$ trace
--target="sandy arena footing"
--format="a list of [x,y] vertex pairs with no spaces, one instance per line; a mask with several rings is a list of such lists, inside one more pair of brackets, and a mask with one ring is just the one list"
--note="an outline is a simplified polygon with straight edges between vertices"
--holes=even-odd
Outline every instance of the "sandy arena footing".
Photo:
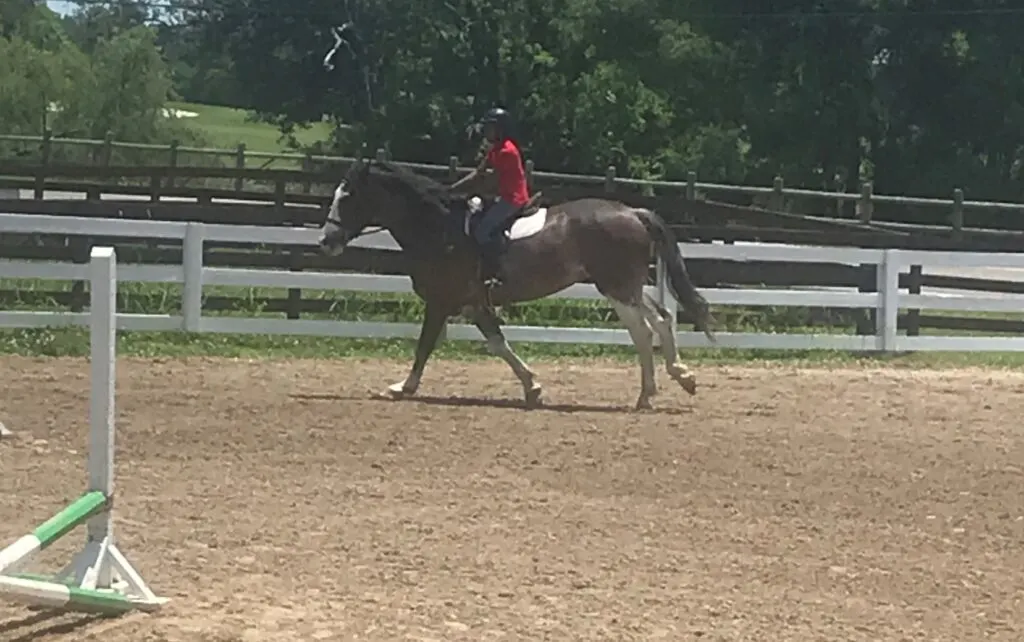
[[[520,386],[502,362],[431,362],[418,399],[393,403],[372,396],[406,373],[406,362],[122,359],[118,363],[117,535],[156,591],[172,599],[162,612],[103,621],[44,614],[0,604],[0,640],[138,642],[376,640],[748,640],[762,642],[826,640],[1020,640],[1024,634],[1024,445],[1020,423],[1024,374],[995,371],[698,367],[699,395],[691,399],[660,372],[656,412],[632,413],[639,378],[633,362],[536,362],[548,409],[519,411]],[[0,417],[17,435],[0,443],[0,545],[18,536],[78,495],[84,486],[89,382],[86,360],[0,357]],[[85,533],[73,533],[42,557],[58,566]]]

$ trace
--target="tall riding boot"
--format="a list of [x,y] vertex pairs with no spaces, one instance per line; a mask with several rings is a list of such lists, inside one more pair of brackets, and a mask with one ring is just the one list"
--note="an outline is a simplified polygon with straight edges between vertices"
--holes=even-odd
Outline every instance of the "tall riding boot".
[[502,275],[500,274],[499,245],[500,239],[491,239],[483,245],[481,254],[483,278],[485,284],[489,287],[494,287],[502,283]]

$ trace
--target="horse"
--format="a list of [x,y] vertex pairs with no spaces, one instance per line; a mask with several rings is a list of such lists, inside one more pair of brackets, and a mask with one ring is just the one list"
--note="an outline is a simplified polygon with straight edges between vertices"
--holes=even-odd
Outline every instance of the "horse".
[[506,235],[499,261],[504,283],[488,287],[480,277],[481,261],[476,244],[462,223],[482,205],[479,197],[453,196],[445,185],[387,160],[355,160],[336,188],[319,236],[320,251],[327,256],[339,255],[354,238],[382,229],[389,231],[406,257],[413,290],[426,304],[412,367],[405,379],[388,387],[384,394],[396,400],[416,395],[426,365],[449,318],[462,315],[481,332],[491,353],[502,358],[521,382],[526,407],[541,405],[542,388],[533,370],[513,351],[505,337],[495,307],[542,298],[588,278],[607,299],[628,331],[638,353],[640,388],[635,410],[652,409],[651,399],[657,394],[653,340],[653,332],[658,334],[667,373],[690,395],[696,394],[696,376],[680,361],[670,313],[644,290],[653,251],[665,264],[672,294],[694,321],[694,327],[715,342],[708,303],[691,282],[673,232],[656,212],[604,198],[582,198],[535,209],[516,219],[500,233]]

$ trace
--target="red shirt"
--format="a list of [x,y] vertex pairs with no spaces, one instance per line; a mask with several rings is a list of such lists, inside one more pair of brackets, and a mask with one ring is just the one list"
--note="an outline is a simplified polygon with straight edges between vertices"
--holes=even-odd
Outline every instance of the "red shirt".
[[517,207],[526,203],[530,197],[523,164],[519,150],[511,140],[505,139],[504,141],[494,144],[487,154],[488,161],[498,174],[499,194],[502,199]]

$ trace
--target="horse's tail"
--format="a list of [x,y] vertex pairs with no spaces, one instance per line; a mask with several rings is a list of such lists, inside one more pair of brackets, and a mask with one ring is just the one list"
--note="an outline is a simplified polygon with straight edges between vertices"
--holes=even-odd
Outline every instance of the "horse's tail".
[[645,227],[654,244],[658,256],[665,265],[670,287],[676,299],[693,318],[695,328],[703,332],[711,342],[715,340],[711,330],[714,320],[710,313],[708,302],[698,291],[690,279],[677,243],[675,235],[665,222],[656,212],[643,208],[634,208],[634,212]]

